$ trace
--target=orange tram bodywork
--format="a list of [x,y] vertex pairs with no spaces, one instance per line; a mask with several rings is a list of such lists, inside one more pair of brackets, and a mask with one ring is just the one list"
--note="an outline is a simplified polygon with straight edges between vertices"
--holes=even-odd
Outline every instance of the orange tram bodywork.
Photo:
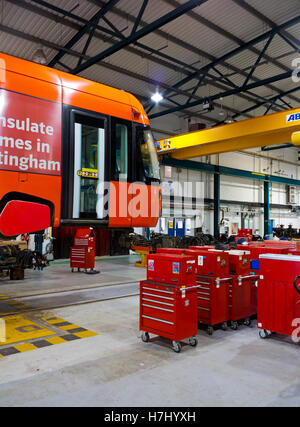
[[131,94],[60,71],[0,53],[0,232],[4,237],[43,230],[50,226],[90,226],[106,228],[152,227],[156,225],[161,210],[161,195],[157,155],[147,115],[138,100]]

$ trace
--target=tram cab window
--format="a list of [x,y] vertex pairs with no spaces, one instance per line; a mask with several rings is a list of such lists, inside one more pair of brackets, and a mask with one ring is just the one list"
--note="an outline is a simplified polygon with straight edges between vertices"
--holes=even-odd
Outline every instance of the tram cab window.
[[159,163],[155,146],[154,138],[150,129],[145,127],[140,126],[136,128],[137,150],[137,166],[139,171],[138,175],[138,179],[147,183],[156,182],[160,181],[160,172]]

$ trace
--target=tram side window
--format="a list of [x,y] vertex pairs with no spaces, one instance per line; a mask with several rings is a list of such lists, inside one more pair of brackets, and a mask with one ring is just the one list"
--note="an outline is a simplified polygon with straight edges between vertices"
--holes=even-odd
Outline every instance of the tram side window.
[[116,124],[115,133],[116,160],[116,164],[115,177],[116,180],[125,181],[128,179],[128,127],[123,124]]
[[98,202],[101,198],[101,194],[98,193],[98,185],[104,181],[105,153],[105,141],[104,120],[91,118],[93,117],[76,115],[75,117],[74,160],[74,183],[73,206],[73,218],[100,219],[104,216]]

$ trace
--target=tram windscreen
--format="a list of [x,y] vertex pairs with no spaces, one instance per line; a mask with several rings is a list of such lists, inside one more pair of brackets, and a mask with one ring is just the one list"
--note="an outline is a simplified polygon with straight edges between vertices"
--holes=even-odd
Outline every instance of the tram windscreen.
[[154,140],[151,130],[147,128],[142,127],[137,129],[137,141],[138,159],[138,163],[140,160],[140,165],[143,169],[145,180],[149,181],[153,180],[158,181],[160,180],[160,170],[159,163]]

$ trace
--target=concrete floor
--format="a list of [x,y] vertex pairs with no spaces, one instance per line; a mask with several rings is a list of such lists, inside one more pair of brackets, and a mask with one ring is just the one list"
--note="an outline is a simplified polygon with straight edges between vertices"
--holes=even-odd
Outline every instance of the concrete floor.
[[[100,335],[0,358],[0,406],[105,406],[109,407],[134,406],[294,406],[300,406],[300,351],[299,346],[278,338],[263,340],[259,339],[256,327],[248,328],[243,326],[237,331],[216,331],[211,338],[203,330],[198,333],[199,343],[197,348],[185,346],[180,354],[174,353],[166,344],[159,342],[142,343],[138,328],[138,296],[112,300],[47,311],[46,315],[57,316]],[[117,263],[112,260],[113,274],[124,276],[127,268],[132,269],[130,261],[121,260]],[[73,275],[64,275],[64,279],[71,287]],[[135,268],[136,275],[145,274],[139,268]],[[62,268],[59,264],[52,274],[56,274]],[[45,316],[45,312],[33,314],[37,317]]]
[[123,283],[136,282],[146,278],[146,269],[135,267],[135,263],[140,257],[136,255],[130,255],[130,256],[110,257],[97,258],[95,264],[95,270],[101,271],[101,274],[93,275],[75,272],[71,274],[71,270],[69,264],[69,260],[55,261],[42,271],[29,270],[25,270],[25,281],[12,281],[7,278],[0,278],[0,294],[12,297],[35,295],[43,293],[50,293],[62,291],[79,290],[83,287],[86,289],[96,287]]

